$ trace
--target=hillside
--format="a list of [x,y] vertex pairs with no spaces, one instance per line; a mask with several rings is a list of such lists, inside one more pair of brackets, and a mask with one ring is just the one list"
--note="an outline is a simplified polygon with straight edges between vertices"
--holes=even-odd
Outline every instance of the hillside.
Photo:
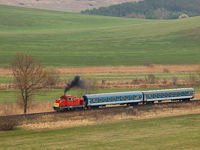
[[16,6],[32,8],[43,9],[54,10],[70,12],[80,12],[80,10],[82,10],[96,8],[108,6],[125,2],[130,2],[137,1],[139,0],[52,0],[27,0],[1,0],[0,3],[1,4],[5,5]]
[[111,17],[89,15],[65,13],[63,12],[48,11],[14,7],[0,5],[0,65],[1,67],[9,65],[13,61],[15,53],[20,51],[29,54],[31,54],[42,60],[47,66],[106,66],[135,65],[142,65],[146,62],[149,61],[155,64],[195,64],[199,63],[200,53],[200,24],[199,26],[200,17],[195,17],[178,20],[170,20],[166,21],[162,20],[154,20],[134,19]]
[[85,10],[80,12],[83,13],[97,15],[111,16],[122,17],[133,18],[150,19],[162,19],[160,20],[166,19],[164,20],[171,19],[179,19],[181,15],[182,17],[180,18],[185,18],[189,17],[200,16],[200,1],[198,0],[189,0],[191,1],[185,0],[157,0],[142,0],[144,1],[134,2],[130,2],[114,5],[112,5],[108,7],[101,7],[97,9],[96,8],[90,9]]

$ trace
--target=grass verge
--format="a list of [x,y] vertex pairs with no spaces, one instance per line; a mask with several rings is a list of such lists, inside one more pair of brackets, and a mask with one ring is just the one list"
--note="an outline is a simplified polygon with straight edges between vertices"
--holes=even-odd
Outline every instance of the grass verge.
[[199,141],[200,141],[199,127],[200,121],[200,115],[191,115],[189,116],[183,116],[168,118],[152,119],[136,121],[132,119],[129,119],[115,122],[103,123],[96,125],[80,127],[74,127],[66,129],[52,130],[45,129],[41,130],[20,130],[5,132],[0,131],[0,147],[3,149],[70,149],[80,149],[84,150],[93,149],[115,149],[119,150],[124,149],[153,149],[151,150],[160,149],[193,149],[199,149],[200,145]]

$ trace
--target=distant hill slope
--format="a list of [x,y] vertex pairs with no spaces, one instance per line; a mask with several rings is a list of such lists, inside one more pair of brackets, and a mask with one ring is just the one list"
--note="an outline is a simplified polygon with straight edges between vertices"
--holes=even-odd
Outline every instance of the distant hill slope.
[[200,57],[200,17],[194,17],[176,20],[160,20],[134,19],[115,17],[110,17],[90,15],[41,10],[34,9],[5,6],[0,5],[0,66],[8,66],[14,59],[14,55],[18,52],[22,52],[33,55],[37,58],[42,60],[45,65],[52,66],[101,66],[142,65],[146,62],[150,62],[154,64],[195,64],[199,63]]
[[41,9],[56,10],[70,12],[80,12],[81,10],[97,8],[102,7],[118,4],[125,2],[130,2],[139,1],[137,0],[0,0],[0,4],[14,6],[26,7],[33,8]]
[[81,13],[109,16],[124,17],[132,18],[153,19],[178,19],[182,14],[186,14],[185,17],[187,16],[191,17],[196,16],[200,16],[200,0],[143,0],[145,1],[133,2],[129,2],[121,4],[109,6],[110,7],[101,7],[98,9],[94,8],[89,10],[81,11]]

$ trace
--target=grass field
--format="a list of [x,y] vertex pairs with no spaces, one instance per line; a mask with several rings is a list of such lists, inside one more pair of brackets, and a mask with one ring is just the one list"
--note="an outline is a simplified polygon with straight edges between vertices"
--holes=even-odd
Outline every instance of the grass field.
[[0,67],[7,66],[12,62],[16,53],[20,51],[25,53],[34,55],[37,59],[42,59],[43,63],[48,66],[66,66],[70,67],[87,66],[100,66],[141,65],[148,61],[154,64],[198,64],[200,55],[199,51],[200,43],[200,28],[199,23],[200,17],[188,18],[188,19],[160,21],[161,20],[152,20],[132,19],[112,17],[97,16],[59,12],[22,8],[12,7],[0,5]]
[[0,145],[1,149],[83,149],[120,149],[153,149],[151,150],[160,149],[188,149],[195,150],[199,149],[200,145],[199,141],[200,141],[199,127],[200,121],[200,115],[191,115],[189,116],[183,116],[168,118],[152,119],[136,121],[132,119],[123,120],[115,122],[104,123],[100,123],[97,125],[77,127],[67,128],[69,129],[51,130],[46,129],[40,130],[23,130],[19,129],[15,131],[11,131],[7,132],[0,131]]

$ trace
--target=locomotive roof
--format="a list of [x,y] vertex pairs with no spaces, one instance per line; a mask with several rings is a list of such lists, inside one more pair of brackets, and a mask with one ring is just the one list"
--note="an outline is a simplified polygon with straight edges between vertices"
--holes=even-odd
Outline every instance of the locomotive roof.
[[143,91],[141,91],[145,94],[159,93],[172,92],[177,92],[190,91],[194,91],[194,89],[192,88],[179,88],[177,89],[169,89],[157,90]]
[[140,91],[131,91],[127,92],[120,92],[108,93],[94,94],[90,94],[84,95],[85,97],[90,98],[105,97],[119,96],[134,95],[142,95],[142,92]]

